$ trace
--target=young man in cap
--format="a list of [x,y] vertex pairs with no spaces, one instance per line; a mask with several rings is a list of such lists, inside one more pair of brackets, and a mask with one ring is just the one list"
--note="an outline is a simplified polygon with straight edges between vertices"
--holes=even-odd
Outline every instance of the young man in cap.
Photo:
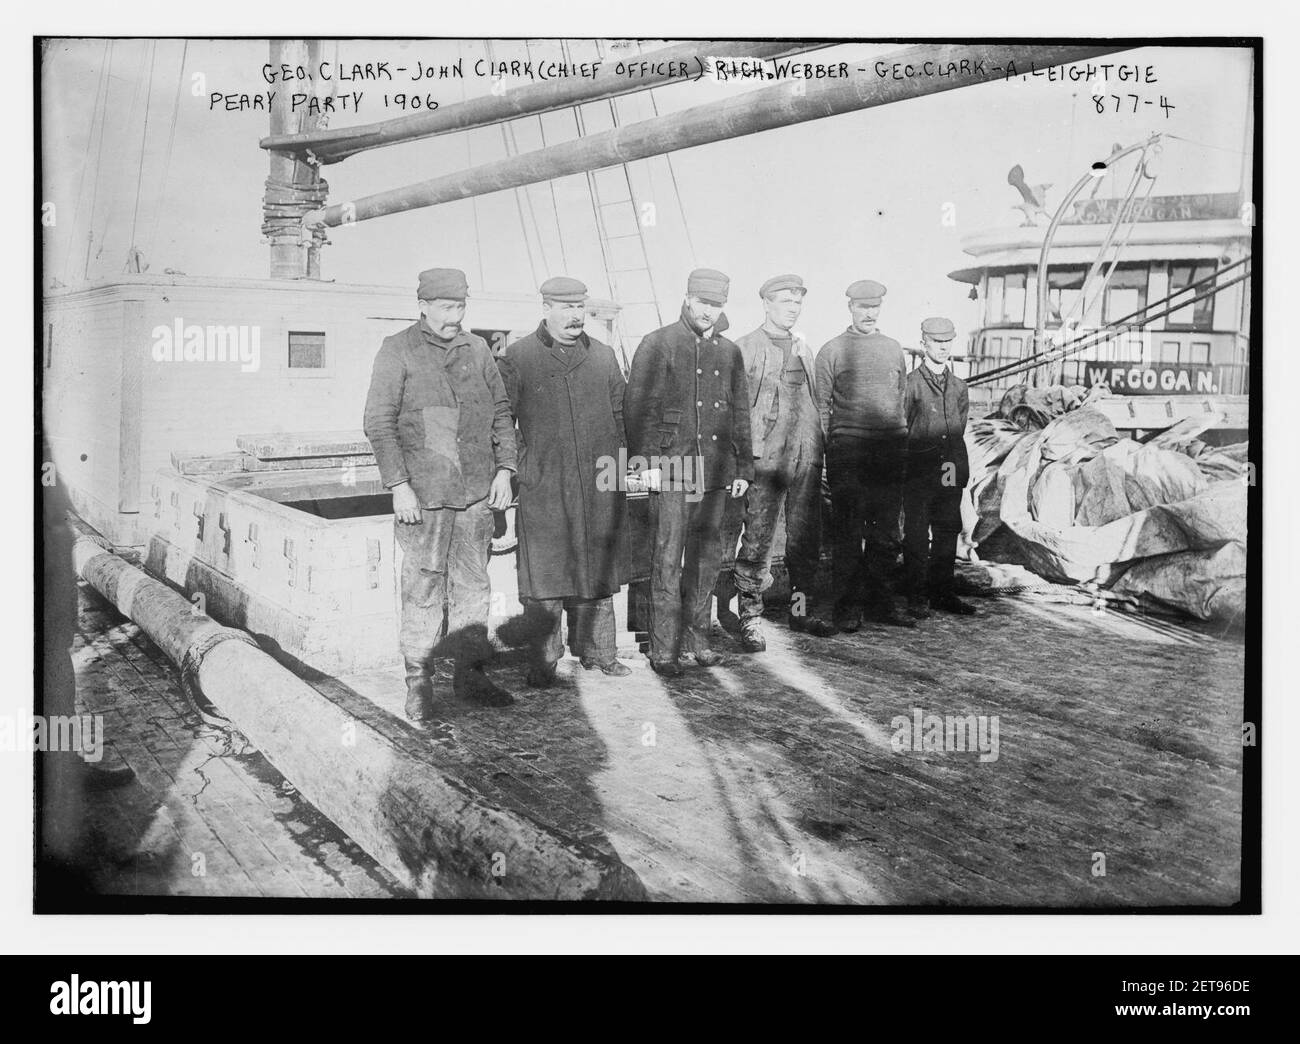
[[[491,596],[487,570],[494,511],[509,507],[516,452],[510,405],[496,362],[484,340],[462,328],[468,294],[465,274],[458,269],[431,269],[421,273],[417,292],[421,319],[384,340],[375,360],[363,421],[383,483],[393,494],[396,539],[402,550],[400,644],[406,667],[406,715],[421,724],[433,715],[433,697],[428,661],[436,650],[454,657],[453,689],[459,697],[494,706],[509,705],[513,697],[493,683],[482,669],[493,653],[486,630]],[[438,641],[446,609],[446,640]]]
[[685,665],[716,666],[724,659],[710,648],[711,599],[722,557],[721,530],[725,497],[742,498],[753,476],[748,389],[739,347],[721,335],[728,325],[722,308],[727,299],[729,277],[712,269],[691,272],[679,321],[646,335],[635,352],[623,403],[630,453],[648,462],[641,477],[650,494],[650,519],[654,534],[651,565],[650,660],[655,672],[672,677]]
[[827,440],[827,471],[831,494],[834,535],[833,562],[836,590],[835,624],[848,633],[859,629],[864,608],[872,620],[912,628],[916,622],[893,605],[890,577],[896,558],[895,535],[900,512],[907,437],[903,400],[908,367],[902,346],[876,329],[885,287],[874,280],[858,280],[846,289],[851,326],[821,348],[816,361],[816,393],[821,424]]
[[561,616],[567,612],[581,666],[616,678],[632,673],[616,657],[617,637],[612,597],[627,579],[624,540],[625,490],[598,488],[597,476],[625,445],[623,418],[624,379],[613,350],[585,333],[587,289],[578,279],[554,276],[541,285],[543,320],[534,332],[508,346],[499,363],[518,427],[518,587],[529,623],[533,657],[526,680],[534,687],[547,687],[555,682],[557,662],[563,649]]
[[904,501],[904,556],[910,613],[917,618],[928,618],[931,607],[963,616],[976,612],[954,594],[954,570],[957,542],[961,527],[960,500],[970,474],[964,437],[968,418],[969,401],[967,385],[947,366],[955,329],[950,319],[936,317],[923,320],[921,333],[924,361],[908,375],[905,394],[905,411],[908,427],[908,454]]
[[[790,628],[823,637],[835,633],[835,627],[812,612],[812,588],[820,556],[823,443],[814,391],[814,358],[805,341],[792,330],[801,312],[806,289],[800,276],[791,274],[769,278],[759,290],[766,318],[760,328],[736,340],[744,361],[748,386],[755,478],[744,499],[727,504],[723,556],[734,551],[743,525],[743,536],[732,573],[738,597],[741,647],[759,653],[767,648],[761,627],[762,592],[773,583],[770,569],[776,523],[784,506],[786,527],[785,560],[791,583]],[[720,582],[720,613],[729,593]]]

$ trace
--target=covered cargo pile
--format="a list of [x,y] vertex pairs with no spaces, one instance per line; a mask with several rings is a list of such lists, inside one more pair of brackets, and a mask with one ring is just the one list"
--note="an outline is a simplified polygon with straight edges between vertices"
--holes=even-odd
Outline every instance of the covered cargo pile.
[[1050,581],[1093,585],[1147,609],[1176,609],[1203,620],[1240,623],[1245,611],[1248,466],[1245,443],[1214,449],[1197,438],[1214,419],[1184,421],[1143,443],[1122,436],[1081,389],[1017,389],[1009,391],[996,415],[969,423],[966,438],[971,464],[966,536],[981,557],[1020,564]]

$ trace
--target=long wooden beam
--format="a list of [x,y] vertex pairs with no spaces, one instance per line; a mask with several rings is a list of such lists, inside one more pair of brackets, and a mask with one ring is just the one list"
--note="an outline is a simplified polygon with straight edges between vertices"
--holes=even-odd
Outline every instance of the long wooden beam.
[[[1081,61],[1130,48],[1121,43],[1091,45],[919,45],[861,64],[849,63],[849,77],[820,80],[793,80],[762,89],[743,92],[728,100],[696,107],[314,211],[305,216],[304,224],[336,226],[516,187],[723,140],[1007,77],[1011,61],[1016,75]],[[941,69],[969,70],[961,75],[939,75]],[[876,74],[882,64],[888,75]]]
[[[194,687],[271,761],[300,792],[390,873],[420,898],[481,898],[646,900],[646,889],[637,875],[617,858],[578,839],[563,836],[522,814],[492,803],[442,768],[426,740],[352,694],[342,703],[323,694],[265,654],[247,633],[226,627],[195,609],[187,599],[107,549],[84,526],[76,525],[72,560],[78,575],[127,616],[181,669],[182,684]],[[353,742],[339,741],[346,729]]]
[[[614,55],[605,58],[593,75],[585,77],[561,77],[510,89],[498,95],[486,95],[424,113],[364,125],[302,133],[272,134],[259,142],[261,148],[300,157],[310,155],[322,164],[332,164],[366,150],[490,125],[517,118],[607,99],[697,77],[704,71],[701,62],[710,57],[741,58],[780,58],[828,46],[828,42],[761,41],[695,41],[642,54]],[[646,70],[634,76],[618,72],[619,60]]]

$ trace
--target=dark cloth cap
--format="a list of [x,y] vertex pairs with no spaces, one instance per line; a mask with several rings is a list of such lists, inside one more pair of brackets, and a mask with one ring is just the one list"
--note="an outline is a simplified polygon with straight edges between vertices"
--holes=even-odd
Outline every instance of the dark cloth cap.
[[429,301],[437,299],[462,300],[468,298],[468,285],[465,273],[459,269],[449,268],[431,268],[420,273],[417,294],[418,300]]
[[934,340],[941,341],[952,340],[956,334],[954,325],[949,319],[941,317],[933,317],[923,320],[921,326],[921,334],[929,337]]
[[793,274],[785,274],[770,278],[761,285],[759,292],[761,298],[785,290],[796,291],[802,296],[806,294],[807,290],[800,276]]
[[712,304],[721,305],[726,304],[729,288],[729,277],[716,270],[700,268],[691,272],[688,279],[686,292],[688,296],[696,296]]
[[847,297],[852,301],[864,301],[869,304],[880,304],[887,291],[886,286],[876,281],[867,279],[854,282],[846,290]]
[[551,300],[561,302],[586,302],[588,290],[585,284],[578,280],[567,276],[556,276],[547,279],[539,289],[544,300]]

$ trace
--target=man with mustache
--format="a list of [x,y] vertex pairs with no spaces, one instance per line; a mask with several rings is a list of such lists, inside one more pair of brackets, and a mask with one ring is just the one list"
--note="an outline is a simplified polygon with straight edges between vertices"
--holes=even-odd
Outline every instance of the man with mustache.
[[[773,583],[770,570],[776,524],[784,507],[786,525],[785,560],[791,583],[789,627],[822,637],[835,633],[833,625],[812,613],[812,587],[820,557],[821,515],[822,437],[814,392],[814,359],[804,339],[793,332],[807,290],[800,276],[789,273],[768,279],[758,290],[766,317],[761,327],[736,341],[744,359],[749,390],[752,449],[755,459],[755,479],[742,502],[728,503],[723,553],[731,553],[744,529],[733,572],[738,601],[741,646],[749,653],[767,649],[761,626],[763,591]],[[724,585],[720,584],[720,602],[729,601]]]
[[[458,697],[491,706],[509,705],[514,699],[491,681],[484,670],[493,653],[486,630],[491,596],[487,569],[494,511],[509,507],[516,452],[510,403],[496,363],[485,340],[462,329],[468,293],[466,275],[458,269],[436,268],[421,272],[417,294],[422,318],[384,341],[376,357],[364,412],[364,429],[373,449],[383,485],[392,491],[396,541],[402,550],[400,647],[405,661],[407,690],[405,713],[414,723],[425,724],[434,712],[429,660],[436,650],[454,657],[453,690]],[[446,614],[446,638],[438,641]]]
[[614,678],[632,673],[616,657],[617,634],[612,598],[627,578],[624,538],[625,490],[600,488],[597,478],[605,461],[618,460],[625,443],[623,421],[624,379],[613,350],[585,333],[587,286],[575,279],[561,276],[548,279],[540,286],[544,317],[535,332],[509,345],[498,362],[518,427],[518,579],[531,641],[531,661],[526,681],[541,689],[555,683],[556,665],[563,650],[561,618],[567,612],[581,666]]
[[652,669],[664,676],[678,676],[683,666],[717,666],[725,659],[710,648],[711,601],[722,558],[721,530],[725,497],[742,498],[753,476],[748,390],[740,348],[721,335],[728,325],[722,310],[729,290],[729,277],[712,269],[697,269],[690,274],[679,320],[644,337],[634,356],[623,403],[630,453],[650,461],[640,477],[650,492],[650,521],[654,537],[651,559],[650,658]]
[[900,514],[907,441],[904,392],[908,369],[901,344],[879,332],[877,322],[886,287],[873,280],[857,280],[846,291],[851,322],[847,330],[823,346],[816,359],[816,389],[821,425],[827,441],[826,462],[832,502],[834,538],[833,563],[836,591],[835,625],[850,633],[860,628],[864,609],[874,621],[915,628],[915,620],[899,611],[893,601],[890,578],[896,557],[895,534]]

